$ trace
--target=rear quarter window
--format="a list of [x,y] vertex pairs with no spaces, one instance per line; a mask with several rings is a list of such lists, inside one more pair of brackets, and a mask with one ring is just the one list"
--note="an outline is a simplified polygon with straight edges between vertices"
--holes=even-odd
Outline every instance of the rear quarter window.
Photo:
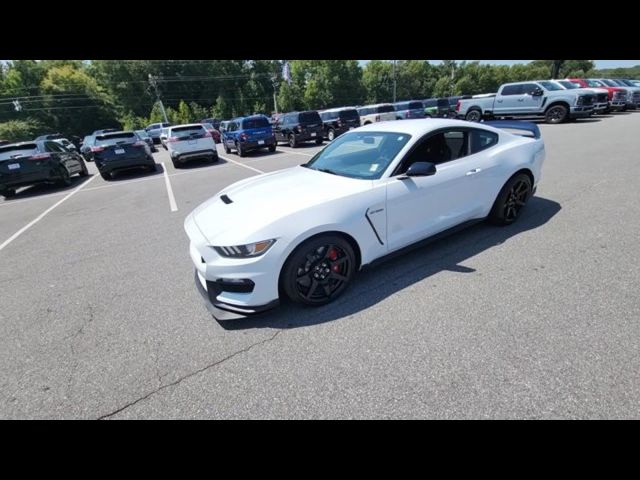
[[100,146],[109,146],[124,142],[125,143],[133,143],[138,139],[134,132],[123,132],[125,133],[108,134],[98,135],[95,141],[95,145]]
[[422,109],[424,108],[422,103],[420,102],[412,102],[408,104],[408,109],[411,110],[415,110]]
[[377,107],[377,113],[383,113],[394,112],[395,110],[393,106],[391,105],[384,105]]
[[497,144],[499,139],[498,134],[488,131],[475,129],[471,131],[471,154],[477,153],[481,151],[485,150]]

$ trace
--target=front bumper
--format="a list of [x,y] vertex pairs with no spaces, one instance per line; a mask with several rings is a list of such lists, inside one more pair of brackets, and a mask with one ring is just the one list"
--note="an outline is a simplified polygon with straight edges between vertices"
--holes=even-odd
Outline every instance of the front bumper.
[[576,106],[571,108],[570,117],[573,118],[584,118],[589,116],[593,114],[594,110],[593,104],[588,106]]
[[235,320],[257,315],[265,312],[277,307],[280,304],[278,299],[272,301],[264,305],[250,307],[233,305],[217,300],[219,289],[215,282],[205,280],[196,267],[194,278],[197,290],[203,298],[206,307],[210,314],[218,320]]
[[[209,310],[217,319],[223,319],[219,309],[230,313],[225,315],[237,315],[244,316],[257,314],[276,307],[279,303],[278,283],[282,257],[285,246],[284,242],[276,242],[263,256],[243,259],[233,259],[220,256],[211,246],[195,222],[193,216],[189,215],[185,221],[184,228],[190,240],[190,256],[196,270],[195,279],[198,289],[205,299]],[[250,280],[253,286],[243,291],[233,291],[229,288],[222,288],[220,281],[227,281],[231,279],[239,279]]]

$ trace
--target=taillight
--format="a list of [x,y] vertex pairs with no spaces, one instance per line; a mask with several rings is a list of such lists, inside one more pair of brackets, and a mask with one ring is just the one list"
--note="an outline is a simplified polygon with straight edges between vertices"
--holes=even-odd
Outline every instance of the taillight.
[[457,111],[455,112],[459,112],[460,111],[461,103],[460,101],[457,101],[455,110]]
[[241,133],[239,137],[241,141],[243,141],[247,140],[248,137],[246,133]]
[[337,125],[338,127],[342,127],[342,120],[340,119],[337,120]]
[[48,159],[52,156],[48,153],[44,153],[40,154],[37,154],[30,157],[33,160],[43,160]]
[[169,137],[167,140],[168,143],[172,143],[180,141],[178,137],[171,136],[173,137]]
[[143,141],[138,141],[133,144],[134,147],[143,147],[147,144]]
[[104,147],[97,147],[93,146],[95,147],[91,147],[91,152],[95,153],[104,151]]

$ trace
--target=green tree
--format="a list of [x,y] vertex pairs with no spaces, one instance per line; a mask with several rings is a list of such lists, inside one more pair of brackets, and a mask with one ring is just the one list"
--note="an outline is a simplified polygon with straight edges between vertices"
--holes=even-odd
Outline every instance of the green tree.
[[371,60],[365,65],[362,76],[362,81],[365,92],[365,97],[364,101],[367,103],[378,103],[391,101],[393,96],[393,80],[392,65],[390,62],[379,60]]
[[31,140],[37,136],[42,127],[36,119],[28,118],[24,120],[11,120],[0,123],[0,139],[12,142],[25,141]]

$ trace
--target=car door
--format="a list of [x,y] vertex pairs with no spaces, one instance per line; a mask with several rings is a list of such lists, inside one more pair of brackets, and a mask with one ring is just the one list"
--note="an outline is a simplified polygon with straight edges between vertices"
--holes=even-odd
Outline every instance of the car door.
[[[395,250],[435,234],[471,219],[481,211],[481,200],[475,196],[473,179],[479,158],[468,155],[469,128],[446,128],[428,134],[409,151],[387,183],[387,241],[390,250]],[[409,166],[416,161],[429,161],[436,165],[436,172],[433,176],[417,177],[407,177],[403,175]]]
[[494,103],[494,108],[493,113],[497,115],[506,115],[515,111],[520,108],[522,104],[520,100],[522,99],[522,85],[519,84],[515,85],[508,85],[504,86],[498,96],[496,96]]
[[51,141],[44,141],[44,147],[45,151],[55,158],[59,163],[65,167],[69,174],[73,174],[79,172],[80,170],[79,166],[73,160],[70,153],[68,152],[61,146],[55,142]]
[[542,104],[544,95],[534,95],[535,90],[540,90],[545,91],[542,87],[534,83],[522,84],[522,93],[519,97],[518,101],[519,105],[519,109],[527,113],[533,114],[540,111],[542,108]]

